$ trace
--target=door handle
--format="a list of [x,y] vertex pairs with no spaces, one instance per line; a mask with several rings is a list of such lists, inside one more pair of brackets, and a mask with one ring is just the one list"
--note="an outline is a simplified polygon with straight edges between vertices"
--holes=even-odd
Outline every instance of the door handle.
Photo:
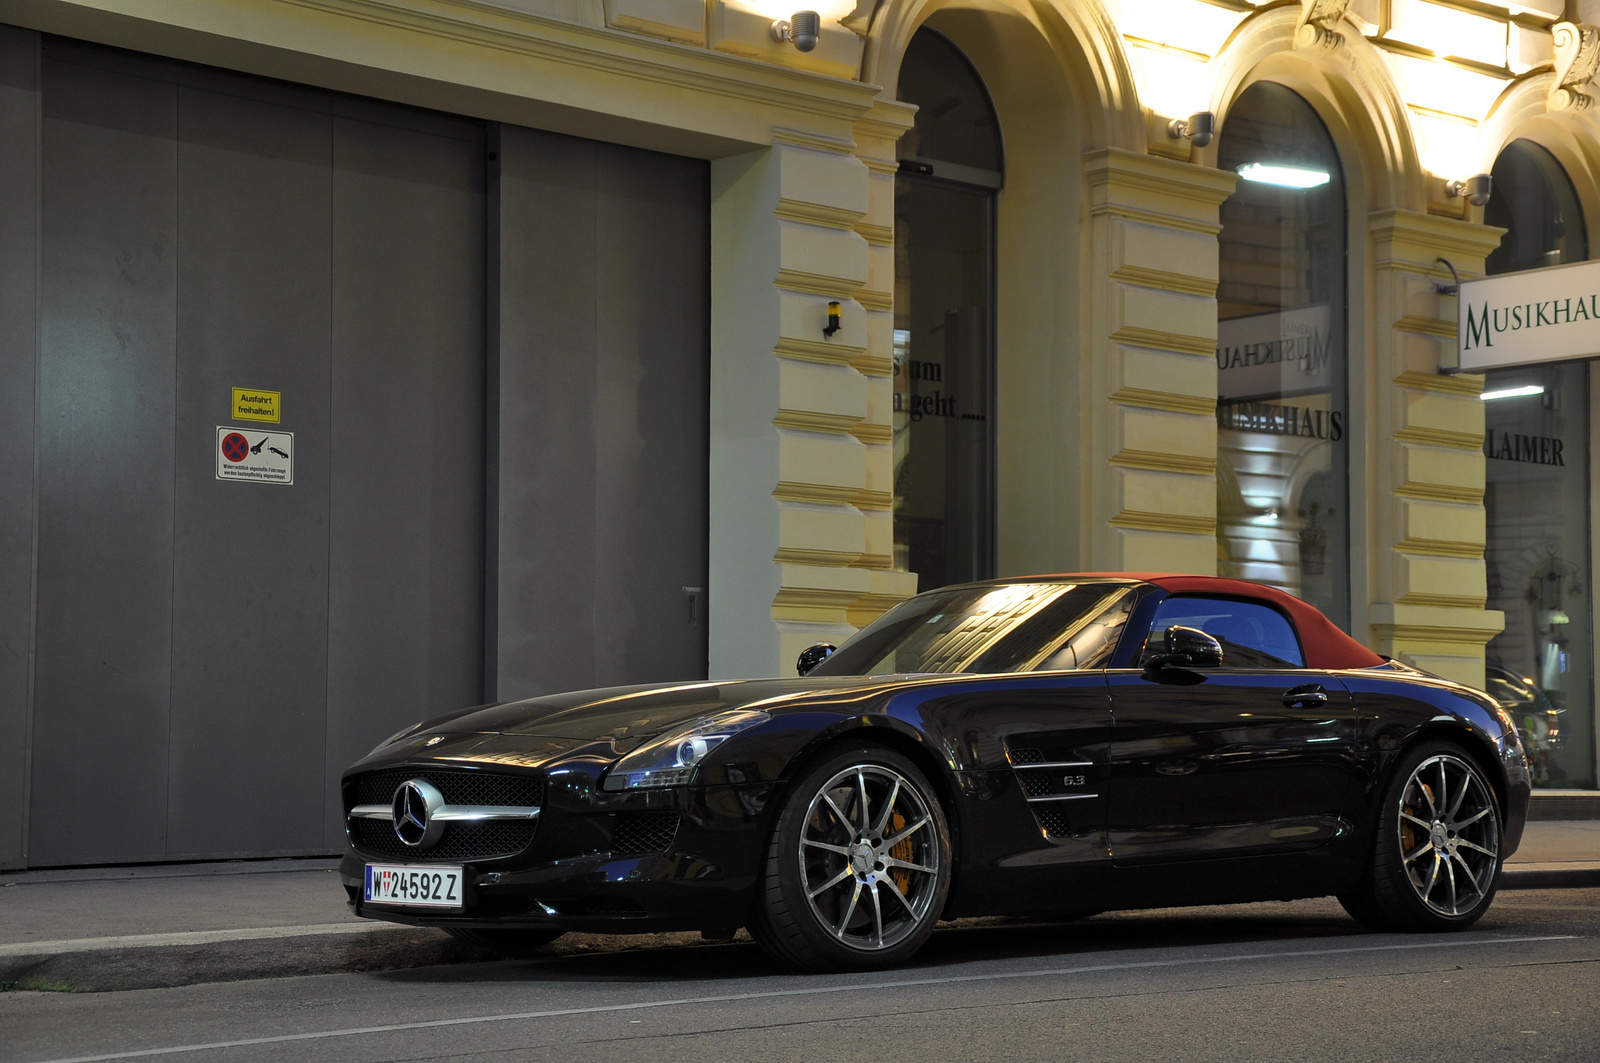
[[1308,684],[1292,688],[1283,694],[1281,700],[1283,704],[1289,707],[1308,707],[1326,704],[1329,700],[1329,696],[1322,684]]

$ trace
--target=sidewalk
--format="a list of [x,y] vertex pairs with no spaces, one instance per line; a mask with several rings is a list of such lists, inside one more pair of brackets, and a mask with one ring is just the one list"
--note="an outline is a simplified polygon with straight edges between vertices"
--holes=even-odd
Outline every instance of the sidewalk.
[[480,958],[482,953],[439,932],[357,919],[347,910],[334,859],[235,862],[0,874],[0,990],[14,987],[64,990],[140,988],[351,970],[387,970]]
[[[490,954],[438,931],[356,919],[348,912],[333,859],[305,859],[0,874],[0,989],[109,990],[361,970],[390,970],[483,960]],[[1600,887],[1600,820],[1530,822],[1520,850],[1506,866],[1503,889]],[[639,944],[688,943],[694,935],[642,936]],[[562,939],[563,950],[585,951],[582,934]]]

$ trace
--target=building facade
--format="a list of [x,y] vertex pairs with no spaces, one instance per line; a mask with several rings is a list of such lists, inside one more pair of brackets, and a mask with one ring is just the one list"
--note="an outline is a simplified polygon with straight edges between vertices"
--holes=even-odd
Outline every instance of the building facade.
[[0,0],[0,810],[0,867],[323,853],[341,844],[337,771],[398,726],[463,704],[615,683],[789,673],[802,647],[841,639],[917,589],[995,575],[1082,570],[1216,572],[1264,581],[1309,599],[1378,651],[1513,699],[1551,792],[1596,790],[1593,397],[1586,361],[1475,376],[1456,372],[1456,279],[1583,261],[1600,235],[1599,0],[837,0],[808,51],[774,28],[795,12],[762,0]]

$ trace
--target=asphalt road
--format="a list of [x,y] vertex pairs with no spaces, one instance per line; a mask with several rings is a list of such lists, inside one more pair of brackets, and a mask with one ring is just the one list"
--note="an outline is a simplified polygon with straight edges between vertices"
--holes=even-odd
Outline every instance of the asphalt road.
[[344,1060],[557,1059],[562,1061],[811,1059],[818,1060],[1448,1060],[1593,1060],[1600,1057],[1600,889],[1506,892],[1472,932],[1438,937],[1366,934],[1329,900],[1120,914],[1063,924],[981,923],[942,929],[912,967],[869,975],[798,975],[775,968],[749,943],[578,949],[538,961],[471,963],[374,974],[341,974],[102,993],[0,993],[0,1059]]

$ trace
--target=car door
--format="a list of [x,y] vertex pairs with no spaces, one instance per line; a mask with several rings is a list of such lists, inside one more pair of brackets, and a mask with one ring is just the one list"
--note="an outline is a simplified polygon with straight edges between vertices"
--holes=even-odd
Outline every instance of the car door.
[[[1106,795],[1113,721],[1103,668],[1118,645],[1135,598],[1127,586],[1113,585],[1054,592],[1051,602],[962,662],[979,676],[940,683],[920,697],[911,723],[925,733],[941,736],[946,759],[959,771],[969,817],[966,852],[987,867],[1044,871],[1052,867],[1109,864],[1104,838]],[[1004,890],[1024,889],[1013,876],[996,883]],[[909,708],[910,698],[902,699],[897,711]]]
[[1288,617],[1264,602],[1220,597],[1170,596],[1157,605],[1140,665],[1161,649],[1166,628],[1175,625],[1198,629],[1218,639],[1224,654],[1220,668],[1115,668],[1107,673],[1115,723],[1111,750],[1107,833],[1115,864],[1312,850],[1348,830],[1359,799],[1361,777],[1356,755],[1354,716],[1349,692],[1333,673],[1306,668],[1299,640]]

